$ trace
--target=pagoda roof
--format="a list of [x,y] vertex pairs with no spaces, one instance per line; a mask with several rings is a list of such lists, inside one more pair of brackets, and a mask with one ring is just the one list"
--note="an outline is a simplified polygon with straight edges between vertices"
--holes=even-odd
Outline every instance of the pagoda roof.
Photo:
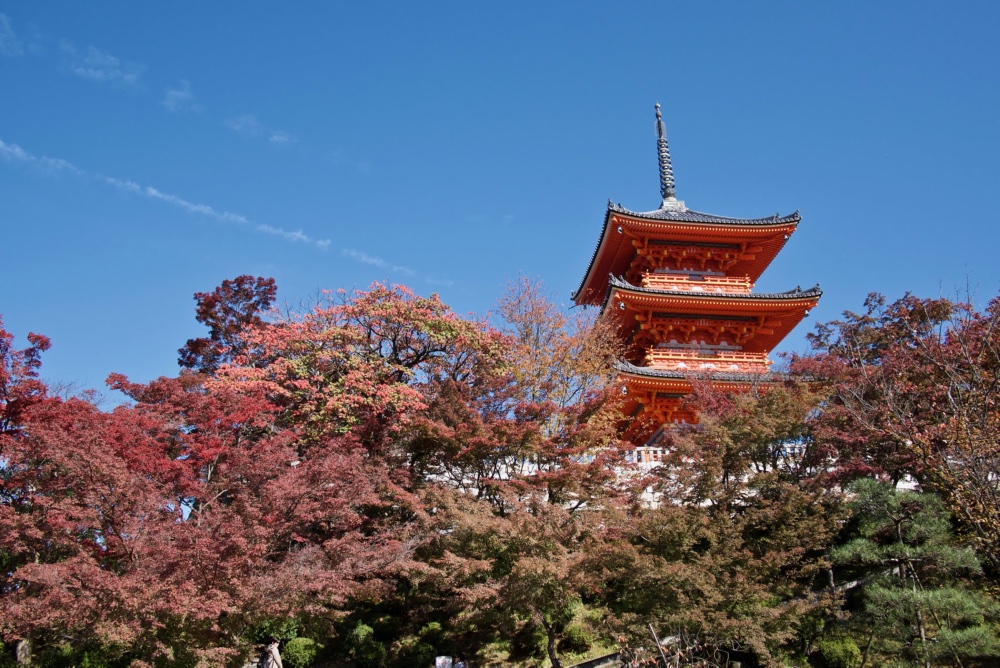
[[790,374],[770,372],[766,373],[731,372],[699,372],[661,369],[639,366],[620,360],[614,366],[628,391],[623,408],[624,414],[634,416],[647,408],[662,409],[661,401],[668,403],[677,402],[678,409],[661,418],[665,422],[672,422],[678,417],[689,422],[697,422],[697,415],[688,408],[680,408],[679,399],[693,393],[695,384],[706,383],[717,389],[728,391],[742,392],[754,387],[773,385],[785,382],[791,378]]
[[609,213],[619,213],[643,219],[650,220],[743,226],[750,225],[778,225],[792,223],[798,223],[801,219],[799,212],[795,211],[791,214],[783,216],[777,213],[772,216],[760,218],[737,218],[727,217],[691,210],[679,203],[679,207],[668,205],[654,211],[646,212],[636,212],[614,203],[609,200],[608,205]]
[[631,239],[636,238],[667,240],[680,244],[716,243],[720,242],[757,244],[761,247],[727,271],[727,275],[747,275],[752,282],[758,279],[796,228],[801,219],[798,212],[783,216],[778,214],[761,218],[736,218],[719,216],[687,209],[682,202],[665,202],[659,210],[647,212],[634,212],[609,201],[603,228],[587,269],[578,288],[571,296],[577,304],[595,304],[605,290],[605,277],[611,274],[624,274],[637,254]]
[[645,314],[645,318],[710,320],[745,322],[739,327],[750,327],[752,332],[743,332],[748,338],[740,344],[746,352],[768,352],[780,343],[817,303],[823,292],[818,285],[806,290],[799,288],[783,292],[763,293],[725,293],[664,290],[634,286],[620,278],[610,277],[602,311],[608,312],[607,306],[613,299],[620,302],[620,308],[610,309],[620,321],[620,333],[624,340],[630,340],[641,324],[638,320],[624,314]]
[[[771,373],[761,374],[733,372],[706,372],[699,373],[641,367],[627,362],[617,362],[615,367],[626,386],[639,395],[646,393],[657,395],[663,394],[676,399],[693,393],[695,384],[700,382],[708,383],[719,389],[734,391],[743,391],[751,387],[781,382],[787,377],[783,374]],[[626,402],[625,413],[634,414],[644,403],[630,392]]]
[[612,294],[616,290],[660,296],[679,297],[686,300],[729,300],[750,301],[791,300],[803,299],[812,301],[817,300],[823,294],[819,284],[805,290],[798,287],[788,291],[765,293],[729,293],[707,292],[677,291],[642,287],[633,285],[619,277],[609,276],[608,283],[608,289],[602,308],[606,305]]
[[778,382],[788,379],[787,374],[779,373],[717,372],[695,372],[680,370],[659,369],[635,365],[626,361],[619,361],[613,366],[619,373],[646,378],[684,381],[699,380],[703,381],[745,383],[764,382]]

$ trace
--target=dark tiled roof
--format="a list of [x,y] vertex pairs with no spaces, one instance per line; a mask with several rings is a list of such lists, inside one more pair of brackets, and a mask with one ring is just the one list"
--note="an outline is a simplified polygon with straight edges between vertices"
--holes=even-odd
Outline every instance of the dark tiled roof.
[[574,300],[580,293],[596,261],[597,256],[608,229],[607,223],[612,213],[620,213],[648,220],[671,222],[681,222],[732,225],[757,225],[762,226],[789,223],[798,223],[801,219],[798,211],[783,217],[776,213],[773,217],[751,219],[729,218],[695,211],[684,208],[662,208],[656,211],[648,212],[634,212],[614,203],[609,199],[605,222],[586,271],[577,290],[570,295]]
[[639,218],[653,220],[716,224],[743,225],[772,225],[796,222],[800,222],[800,216],[798,211],[786,216],[776,215],[764,218],[746,219],[723,217],[679,207],[668,207],[649,212],[635,212],[608,201],[608,207],[609,211],[633,216]]
[[727,293],[692,291],[681,291],[665,290],[635,286],[620,278],[612,275],[609,279],[608,297],[612,288],[616,287],[625,290],[636,292],[677,296],[696,296],[700,298],[734,298],[754,300],[759,299],[794,299],[818,297],[823,294],[818,284],[811,288],[804,290],[798,287],[789,291],[773,293]]
[[676,370],[655,369],[648,367],[640,367],[624,361],[618,361],[615,365],[616,370],[620,372],[654,378],[681,379],[707,380],[714,381],[759,382],[776,382],[786,380],[788,374],[772,373],[720,372],[700,373]]

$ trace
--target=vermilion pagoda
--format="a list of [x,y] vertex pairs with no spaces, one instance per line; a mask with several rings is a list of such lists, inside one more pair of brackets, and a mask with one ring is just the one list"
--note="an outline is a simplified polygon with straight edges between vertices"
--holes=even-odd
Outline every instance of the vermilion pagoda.
[[[754,284],[798,226],[799,214],[752,219],[730,218],[693,211],[677,200],[670,156],[659,105],[655,105],[662,202],[659,209],[639,214],[609,202],[602,233],[586,274],[573,297],[577,305],[600,305],[603,313],[615,317],[628,350],[618,367],[628,396],[626,411],[630,416],[643,416],[642,422],[660,425],[695,419],[683,410],[681,399],[692,391],[692,379],[702,379],[724,389],[742,390],[771,379],[769,353],[817,303],[822,293],[818,286],[778,293],[752,293]],[[648,461],[652,455],[641,448],[638,457]]]

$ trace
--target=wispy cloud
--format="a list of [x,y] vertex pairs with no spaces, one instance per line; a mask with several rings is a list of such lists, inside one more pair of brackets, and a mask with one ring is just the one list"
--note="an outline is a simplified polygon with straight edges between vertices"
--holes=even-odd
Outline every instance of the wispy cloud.
[[227,211],[219,211],[208,205],[191,202],[175,195],[163,192],[155,188],[148,186],[138,191],[148,197],[166,202],[191,213],[198,214],[214,218],[220,221],[241,224],[246,224],[250,222],[245,216]]
[[137,193],[142,193],[142,186],[132,181],[118,179],[111,177],[103,177],[103,179],[107,184],[128,192]]
[[6,160],[28,164],[47,173],[68,173],[80,176],[86,176],[85,172],[66,160],[41,156],[37,156],[26,151],[16,144],[8,144],[0,140],[0,155]]
[[264,128],[255,116],[247,114],[225,120],[226,126],[238,134],[245,136],[257,136],[262,133]]
[[300,242],[314,245],[323,250],[328,250],[332,242],[328,239],[314,239],[303,233],[301,229],[295,230],[289,230],[264,224],[258,224],[254,227],[258,231],[280,237],[288,241],[295,242]]
[[[118,87],[141,88],[146,68],[143,64],[128,60],[123,60],[107,51],[92,45],[82,48],[70,40],[36,34],[34,38],[29,37],[25,47],[25,39],[17,34],[8,15],[0,12],[0,57],[16,57],[29,53],[36,56],[43,56],[43,50],[52,53],[52,48],[42,48],[42,42],[56,42],[56,61],[60,69],[86,80]],[[288,147],[298,143],[300,139],[289,131],[263,124],[254,114],[244,114],[224,119],[225,126],[243,137],[265,139],[271,145],[277,147]],[[190,80],[181,79],[177,85],[168,85],[159,103],[170,113],[203,111],[203,105],[196,100]],[[369,167],[366,163],[358,166],[361,172],[367,172]]]
[[[380,257],[371,255],[363,251],[349,248],[344,248],[341,252],[342,255],[362,263],[371,265],[390,272],[410,277],[414,277],[418,274],[414,269],[404,266],[394,264]],[[422,278],[430,286],[450,287],[454,285],[454,281],[447,279],[440,279],[429,275]]]
[[[58,38],[56,51],[59,55],[60,65],[62,69],[82,78],[96,82],[131,87],[137,87],[145,68],[142,64],[131,61],[124,61],[106,51],[94,46],[81,50],[71,40]],[[11,20],[6,14],[0,13],[0,56],[20,56],[26,53],[38,57],[49,55],[52,50],[49,44],[56,38],[43,34],[36,28],[29,30],[29,36],[19,35],[14,31]]]
[[255,137],[266,136],[271,145],[286,146],[299,142],[297,138],[287,131],[267,127],[252,114],[246,114],[226,119],[225,126],[244,137]]
[[371,265],[405,275],[409,276],[413,276],[417,273],[412,269],[408,267],[393,264],[380,257],[370,255],[362,251],[351,249],[342,249],[342,255],[363,263]]
[[287,145],[298,142],[298,139],[289,133],[281,130],[271,131],[270,134],[269,140],[272,144],[281,145]]
[[91,45],[82,54],[72,42],[63,39],[60,43],[60,51],[69,57],[69,70],[75,75],[85,79],[100,83],[108,83],[129,86],[136,86],[144,69],[142,65],[132,62],[124,62],[107,52]]
[[0,13],[0,55],[7,56],[18,56],[23,55],[24,51],[22,44],[13,30],[9,18],[4,14]]
[[425,282],[433,286],[449,287],[453,286],[455,282],[453,280],[445,279],[437,279],[429,276],[425,278]]
[[314,239],[300,230],[288,230],[284,228],[260,223],[255,223],[242,214],[217,209],[208,205],[190,201],[151,186],[144,186],[132,180],[120,179],[81,169],[68,161],[62,159],[35,155],[14,144],[8,144],[0,139],[0,157],[7,161],[30,165],[50,173],[66,173],[93,179],[124,192],[164,202],[192,214],[207,217],[222,222],[248,226],[258,232],[279,237],[287,241],[312,245],[324,250],[328,249],[331,243],[329,239]]
[[188,111],[199,111],[203,108],[195,99],[190,83],[186,80],[181,80],[178,86],[174,87],[168,87],[164,97],[161,103],[167,110],[173,113]]

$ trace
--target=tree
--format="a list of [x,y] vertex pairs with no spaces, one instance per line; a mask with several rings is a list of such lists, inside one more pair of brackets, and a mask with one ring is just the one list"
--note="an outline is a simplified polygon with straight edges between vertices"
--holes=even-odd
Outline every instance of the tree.
[[381,595],[401,573],[414,565],[409,556],[425,538],[422,508],[413,494],[397,436],[423,404],[415,386],[432,378],[468,378],[474,375],[491,338],[483,326],[458,319],[435,298],[419,299],[404,289],[380,286],[319,307],[301,318],[266,323],[256,315],[273,295],[273,281],[243,277],[199,298],[199,317],[213,321],[213,348],[199,359],[200,371],[140,384],[114,374],[108,383],[132,399],[108,415],[81,398],[67,401],[48,396],[36,373],[41,337],[26,351],[12,351],[5,331],[2,337],[5,430],[0,445],[4,459],[0,549],[4,555],[2,594],[8,614],[2,622],[5,637],[113,645],[142,660],[172,664],[233,661],[270,633],[282,638],[303,616],[332,623],[352,599]]
[[405,452],[405,467],[428,515],[432,538],[414,553],[425,569],[406,573],[399,588],[406,596],[374,607],[365,619],[377,632],[381,614],[406,619],[406,629],[395,633],[411,639],[399,649],[400,656],[425,640],[419,629],[439,623],[446,632],[438,645],[487,648],[504,638],[515,637],[513,652],[530,651],[537,632],[545,638],[540,649],[558,664],[559,645],[589,586],[581,563],[588,545],[615,533],[601,523],[621,502],[624,487],[615,480],[614,465],[621,460],[617,433],[618,412],[607,402],[610,376],[606,355],[600,368],[595,348],[587,347],[595,332],[585,324],[566,332],[566,318],[533,289],[533,307],[511,299],[503,313],[525,314],[521,329],[508,322],[503,334],[481,323],[457,339],[464,344],[441,358],[453,361],[426,367],[411,382],[422,403],[393,441]]
[[29,347],[19,350],[12,349],[13,335],[4,328],[0,318],[0,446],[14,438],[23,434],[21,426],[24,412],[30,407],[47,397],[47,387],[38,377],[38,370],[41,364],[41,354],[51,347],[49,338],[33,333],[28,334]]
[[243,275],[231,280],[226,280],[211,293],[195,293],[195,299],[197,303],[196,320],[210,328],[209,336],[188,340],[184,347],[179,350],[179,365],[183,368],[193,369],[210,374],[215,372],[221,365],[249,352],[244,336],[247,332],[266,324],[260,314],[266,314],[273,304],[277,291],[274,279]]
[[593,569],[604,569],[608,604],[615,612],[623,632],[635,639],[648,638],[648,623],[652,622],[661,636],[672,638],[679,653],[710,665],[724,665],[727,652],[749,652],[765,665],[782,665],[783,658],[802,652],[799,631],[810,617],[831,614],[838,600],[825,586],[827,555],[844,515],[839,493],[818,483],[806,463],[814,442],[809,419],[822,399],[808,384],[790,381],[786,385],[732,396],[703,386],[694,399],[700,422],[695,425],[679,426],[665,433],[664,449],[669,453],[648,481],[650,487],[645,498],[658,500],[652,507],[637,507],[626,534],[629,540],[593,556]]
[[[521,441],[526,430],[531,435],[529,452],[537,464],[495,475],[477,486],[456,489],[436,484],[425,491],[425,504],[433,508],[439,537],[425,548],[420,556],[434,569],[431,581],[444,589],[446,597],[461,604],[454,612],[462,629],[487,629],[492,633],[478,639],[481,645],[499,637],[530,637],[536,629],[544,636],[544,650],[553,666],[560,666],[559,648],[584,601],[592,598],[601,585],[593,580],[587,566],[587,555],[598,546],[621,539],[618,519],[629,488],[616,481],[613,464],[622,457],[617,445],[609,446],[601,430],[578,427],[568,441],[540,438],[541,426],[549,422],[543,416],[530,428],[522,424],[507,431]],[[494,441],[497,448],[508,450],[503,443]]]
[[858,480],[850,487],[854,497],[850,504],[854,514],[849,540],[832,551],[832,558],[840,570],[862,581],[863,608],[852,618],[852,624],[864,639],[863,664],[876,657],[908,660],[911,665],[962,665],[971,658],[1000,657],[1000,643],[991,624],[998,612],[997,606],[988,597],[974,589],[973,582],[981,573],[979,562],[972,550],[954,545],[948,513],[938,498],[931,494],[895,489],[891,485],[870,480]]
[[610,387],[616,380],[613,364],[625,351],[613,321],[597,317],[596,311],[578,310],[568,315],[550,299],[540,281],[519,274],[516,280],[509,281],[505,292],[497,302],[498,328],[510,337],[513,344],[509,353],[511,369],[521,397],[529,403],[550,402],[562,410],[585,402],[588,394]]
[[889,305],[881,295],[870,295],[863,314],[846,313],[843,319],[821,326],[812,337],[817,355],[797,361],[795,366],[832,384],[832,401],[825,407],[817,432],[828,446],[823,455],[842,479],[875,475],[898,481],[910,476],[925,489],[938,493],[961,524],[962,529],[995,572],[1000,566],[1000,495],[995,471],[1000,470],[1000,413],[996,399],[1000,385],[1000,298],[994,298],[982,312],[969,305],[941,299],[925,300],[908,295]]
[[[137,402],[131,409],[161,422],[174,476],[168,483],[175,505],[186,509],[185,546],[199,555],[200,573],[187,575],[200,594],[217,598],[219,607],[205,612],[206,642],[228,632],[237,646],[256,625],[307,614],[333,620],[352,598],[381,595],[398,574],[411,566],[410,553],[424,540],[422,508],[413,493],[398,436],[424,404],[417,386],[439,376],[465,378],[475,373],[480,350],[474,347],[489,340],[479,325],[457,319],[437,298],[417,298],[405,288],[378,286],[322,303],[303,315],[262,323],[249,322],[232,334],[243,346],[209,378],[191,373],[141,386],[115,376],[113,384]],[[220,567],[229,574],[220,581]]]
[[144,577],[141,566],[156,548],[158,531],[169,526],[177,516],[169,511],[154,482],[131,474],[126,454],[149,443],[142,423],[127,419],[124,413],[104,414],[85,398],[64,399],[50,395],[38,375],[41,351],[49,347],[46,338],[31,334],[32,347],[17,352],[10,347],[11,335],[0,328],[0,530],[0,594],[5,610],[0,629],[4,639],[19,641],[18,654],[22,661],[31,662],[31,645],[42,648],[56,641],[83,644],[95,638],[124,645],[135,642],[148,619],[156,584]]

